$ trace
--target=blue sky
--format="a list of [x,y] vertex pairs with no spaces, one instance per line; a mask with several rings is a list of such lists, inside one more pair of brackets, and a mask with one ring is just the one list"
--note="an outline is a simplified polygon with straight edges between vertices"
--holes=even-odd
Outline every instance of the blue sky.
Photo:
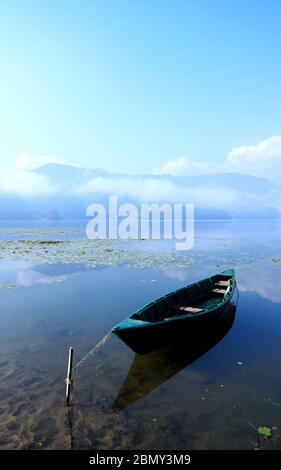
[[[26,153],[35,157],[48,156],[79,165],[133,173],[144,173],[163,166],[168,161],[185,157],[205,165],[222,164],[233,147],[254,146],[272,136],[280,136],[281,112],[281,28],[281,2],[254,0],[184,0],[87,1],[55,0],[36,1],[22,0],[0,0],[0,57],[1,63],[0,86],[0,155],[2,171],[14,165],[17,155]],[[278,150],[281,156],[281,145],[279,141]]]

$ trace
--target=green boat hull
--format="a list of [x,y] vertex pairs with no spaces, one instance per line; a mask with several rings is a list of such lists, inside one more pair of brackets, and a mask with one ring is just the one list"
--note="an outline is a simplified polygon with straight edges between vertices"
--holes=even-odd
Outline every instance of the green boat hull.
[[215,327],[202,330],[200,336],[194,335],[188,337],[188,341],[184,337],[182,342],[180,341],[167,345],[157,350],[144,355],[135,354],[125,379],[112,406],[113,411],[118,412],[145,396],[164,383],[179,372],[194,362],[212,348],[228,334],[234,322],[236,310],[235,306],[230,303],[227,307],[224,315],[219,322],[212,324]]
[[[131,348],[136,354],[145,354],[156,350],[173,342],[192,339],[194,340],[194,336],[202,334],[202,332],[214,327],[216,323],[222,321],[233,296],[235,289],[235,274],[233,270],[229,270],[180,289],[160,298],[144,307],[122,321],[111,330],[115,334]],[[223,284],[223,288],[220,288],[220,284]]]

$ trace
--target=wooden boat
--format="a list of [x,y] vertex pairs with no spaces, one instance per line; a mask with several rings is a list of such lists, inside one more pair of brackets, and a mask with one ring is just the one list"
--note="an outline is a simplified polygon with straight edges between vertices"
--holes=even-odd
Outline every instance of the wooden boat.
[[232,327],[235,319],[236,307],[231,303],[229,303],[222,319],[213,324],[213,328],[206,329],[201,333],[199,337],[194,334],[191,329],[188,342],[184,340],[173,343],[157,350],[144,355],[135,354],[125,379],[112,406],[113,411],[118,412],[142,398],[166,382],[171,378],[194,362],[199,358],[206,353],[225,337]]
[[145,306],[128,317],[116,325],[111,331],[125,342],[133,351],[139,354],[144,354],[158,349],[183,337],[187,339],[189,331],[198,335],[204,330],[222,318],[235,290],[235,274],[234,270],[230,269],[221,273],[194,283],[168,294]]

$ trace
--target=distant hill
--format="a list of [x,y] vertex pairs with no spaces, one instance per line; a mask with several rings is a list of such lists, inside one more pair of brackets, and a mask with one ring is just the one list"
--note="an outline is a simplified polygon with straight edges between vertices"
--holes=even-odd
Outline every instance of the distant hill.
[[138,204],[142,201],[143,187],[149,187],[152,191],[152,199],[148,202],[163,202],[163,194],[161,199],[159,188],[166,188],[166,202],[169,202],[169,196],[174,201],[186,203],[195,203],[195,214],[197,219],[212,219],[229,220],[233,218],[240,219],[277,219],[281,218],[280,210],[281,206],[281,187],[263,178],[235,173],[230,173],[195,176],[180,176],[144,174],[140,175],[129,175],[122,173],[110,173],[99,168],[93,169],[76,167],[68,165],[50,163],[32,171],[35,175],[43,175],[55,189],[54,193],[37,196],[26,196],[1,194],[0,203],[0,219],[36,219],[40,218],[49,220],[85,218],[86,208],[91,202],[99,202],[106,203],[108,195],[117,193],[120,204],[127,201]]
[[254,176],[235,173],[220,173],[220,174],[196,176],[172,177],[168,177],[168,179],[176,179],[178,183],[186,186],[195,187],[216,188],[223,187],[240,192],[263,193],[273,191],[281,192],[281,186],[272,182],[271,182],[264,178]]
[[281,213],[276,208],[272,207],[266,207],[268,208],[263,208],[256,210],[251,211],[239,212],[236,214],[234,214],[234,218],[242,220],[260,220],[264,219],[273,220],[277,220],[281,219]]
[[262,193],[270,191],[276,191],[281,193],[281,186],[269,181],[264,178],[248,175],[244,175],[236,173],[222,173],[210,175],[192,176],[151,175],[153,174],[132,175],[121,173],[111,173],[98,168],[94,169],[83,168],[59,164],[49,163],[32,171],[47,177],[51,184],[58,186],[74,186],[78,184],[82,184],[98,177],[119,179],[124,180],[129,178],[136,181],[143,180],[152,180],[167,181],[179,186],[189,188],[216,188],[223,187],[240,192]]
[[46,176],[51,184],[57,186],[66,186],[70,187],[78,184],[82,184],[94,178],[99,177],[107,177],[111,174],[101,169],[91,169],[76,167],[68,165],[50,163],[35,169],[33,172]]

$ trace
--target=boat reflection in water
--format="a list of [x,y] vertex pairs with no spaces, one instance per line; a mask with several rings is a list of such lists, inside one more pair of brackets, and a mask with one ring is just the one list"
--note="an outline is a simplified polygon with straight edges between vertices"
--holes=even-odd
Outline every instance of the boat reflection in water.
[[208,326],[205,332],[199,331],[189,330],[177,344],[172,344],[145,355],[135,355],[126,378],[121,387],[112,407],[113,411],[120,411],[146,395],[159,386],[167,381],[173,376],[200,357],[218,343],[228,332],[234,323],[236,308],[235,304],[229,304],[224,317],[215,324],[211,330]]

